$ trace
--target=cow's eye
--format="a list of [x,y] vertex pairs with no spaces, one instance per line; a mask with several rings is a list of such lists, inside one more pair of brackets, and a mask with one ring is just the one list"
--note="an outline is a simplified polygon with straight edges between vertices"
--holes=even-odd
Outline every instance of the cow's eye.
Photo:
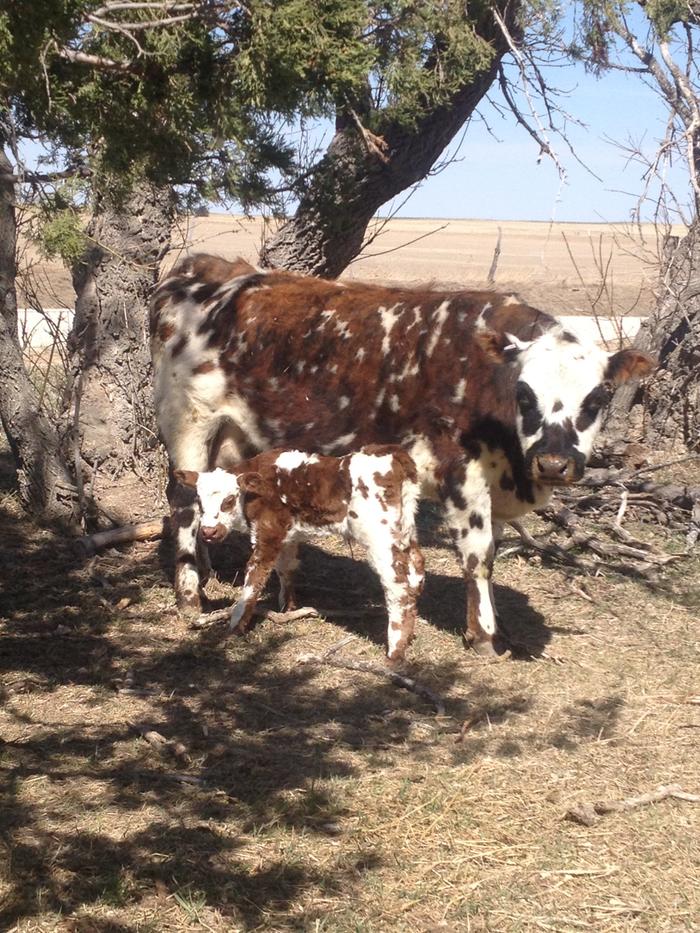
[[236,495],[230,495],[224,499],[221,505],[221,511],[232,511],[235,505],[236,499]]
[[530,388],[523,383],[519,383],[516,389],[516,400],[521,413],[525,414],[537,408],[537,401],[534,394]]
[[585,412],[591,417],[595,417],[605,405],[607,405],[610,399],[611,393],[605,386],[600,386],[593,390],[584,400],[582,407]]

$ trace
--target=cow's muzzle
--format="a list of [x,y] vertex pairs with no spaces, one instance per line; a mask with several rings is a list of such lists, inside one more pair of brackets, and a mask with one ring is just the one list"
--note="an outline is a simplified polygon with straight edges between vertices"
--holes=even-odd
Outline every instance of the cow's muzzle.
[[202,539],[207,543],[223,541],[227,533],[225,526],[220,523],[213,526],[200,526],[199,532]]
[[534,481],[550,485],[568,485],[580,479],[583,473],[582,466],[575,459],[553,454],[537,454],[532,461],[532,477]]

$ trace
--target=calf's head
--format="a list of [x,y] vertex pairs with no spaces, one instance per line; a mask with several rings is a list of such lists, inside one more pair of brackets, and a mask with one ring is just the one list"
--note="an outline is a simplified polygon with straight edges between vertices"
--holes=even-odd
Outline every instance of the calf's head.
[[589,342],[584,342],[562,326],[556,326],[528,343],[511,335],[481,334],[481,341],[489,356],[516,366],[515,401],[516,428],[528,472],[535,482],[553,485],[564,485],[580,480],[602,422],[603,412],[618,385],[632,378],[639,378],[651,372],[655,364],[649,356],[632,348],[609,353]]
[[176,480],[186,486],[196,489],[198,499],[201,510],[200,535],[205,542],[223,541],[233,528],[240,513],[240,498],[241,490],[238,477],[232,473],[218,468],[212,471],[199,473],[194,471],[174,470],[174,476]]

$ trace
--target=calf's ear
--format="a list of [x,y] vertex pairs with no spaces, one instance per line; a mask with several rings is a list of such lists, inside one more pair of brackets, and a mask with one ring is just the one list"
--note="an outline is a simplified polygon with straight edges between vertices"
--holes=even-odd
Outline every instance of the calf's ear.
[[618,385],[634,378],[640,378],[651,373],[657,366],[657,361],[647,354],[632,348],[628,348],[614,353],[609,358],[604,377],[608,381]]
[[174,479],[183,485],[194,488],[197,484],[199,474],[195,471],[180,470],[178,469],[173,472]]
[[258,495],[262,495],[264,491],[264,482],[260,473],[256,472],[249,472],[239,475],[238,480],[239,488],[244,492]]

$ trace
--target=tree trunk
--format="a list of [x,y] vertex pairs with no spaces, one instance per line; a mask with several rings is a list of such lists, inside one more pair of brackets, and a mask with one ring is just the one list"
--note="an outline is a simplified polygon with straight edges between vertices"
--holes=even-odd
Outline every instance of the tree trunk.
[[[426,176],[440,155],[474,111],[494,81],[501,60],[508,50],[507,42],[494,21],[479,32],[492,45],[494,56],[490,66],[457,92],[447,103],[427,111],[410,125],[379,118],[377,136],[363,132],[353,123],[338,121],[335,135],[326,153],[313,171],[294,217],[286,222],[263,246],[260,258],[262,265],[333,277],[337,276],[361,250],[368,223],[380,206]],[[511,33],[517,35],[516,15],[518,4],[504,4],[501,12]]]
[[38,395],[25,369],[17,332],[16,261],[15,184],[9,177],[13,174],[13,166],[4,151],[0,148],[0,417],[16,466],[19,495],[24,508],[36,517],[50,521],[58,520],[72,525],[75,520],[73,482],[61,454],[60,437],[55,427],[40,409]]
[[636,441],[634,434],[642,435],[649,444],[671,450],[700,450],[700,221],[695,221],[684,238],[677,242],[673,241],[664,258],[657,307],[644,323],[634,342],[635,346],[658,357],[659,368],[651,380],[642,399],[634,386],[624,386],[617,392],[611,409],[606,432]]
[[79,424],[80,450],[90,474],[89,501],[96,511],[121,522],[151,516],[162,498],[165,475],[153,410],[148,319],[148,302],[158,276],[159,263],[170,244],[174,207],[173,190],[141,181],[120,198],[98,182],[94,196],[93,214],[87,230],[91,245],[73,271],[77,297],[74,325],[70,340],[74,376],[71,403],[72,418]]

